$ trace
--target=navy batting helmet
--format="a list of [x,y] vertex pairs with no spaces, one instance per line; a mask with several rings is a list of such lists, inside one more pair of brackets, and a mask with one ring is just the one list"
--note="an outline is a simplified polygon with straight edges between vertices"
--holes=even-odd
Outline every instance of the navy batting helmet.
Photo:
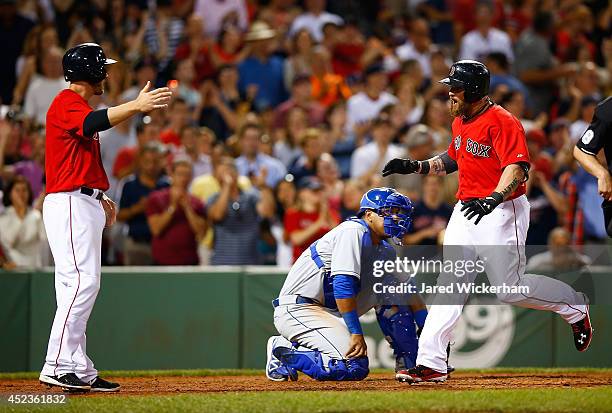
[[462,88],[465,92],[465,101],[469,103],[475,102],[487,95],[489,91],[490,77],[489,71],[485,65],[479,62],[471,60],[462,60],[455,63],[451,66],[450,72],[447,78],[441,80],[439,82],[452,87]]
[[107,76],[106,65],[116,63],[115,59],[106,58],[103,50],[97,43],[83,43],[68,50],[65,54],[62,61],[65,79],[70,82],[83,81],[91,83],[97,83],[104,80]]
[[387,235],[396,239],[401,239],[408,231],[412,221],[413,205],[409,198],[390,188],[381,187],[383,188],[374,188],[365,193],[361,200],[358,216],[362,216],[368,210],[372,210],[384,218],[384,230]]

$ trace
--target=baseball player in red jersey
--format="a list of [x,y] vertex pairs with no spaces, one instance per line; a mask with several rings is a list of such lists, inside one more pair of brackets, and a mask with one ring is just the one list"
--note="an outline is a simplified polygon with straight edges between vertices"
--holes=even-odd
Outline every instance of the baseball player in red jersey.
[[[414,173],[443,175],[458,171],[459,188],[456,196],[458,200],[445,232],[444,241],[444,260],[484,261],[485,271],[492,286],[523,287],[496,294],[501,302],[531,308],[554,311],[571,325],[577,350],[585,351],[590,344],[592,333],[586,297],[563,282],[547,277],[525,274],[526,258],[524,248],[529,221],[529,204],[525,195],[525,185],[530,163],[524,131],[518,119],[488,98],[490,72],[481,62],[465,60],[453,64],[449,76],[440,82],[450,87],[450,109],[454,119],[452,126],[453,138],[448,151],[425,161],[395,158],[383,168],[383,177],[395,173]],[[438,294],[435,298],[419,340],[419,348],[416,367],[396,373],[397,380],[413,383],[424,381],[446,381],[447,354],[446,350],[454,327],[459,320],[467,295],[456,295],[453,300]],[[438,286],[459,282],[469,284],[473,282],[477,274],[458,275],[442,272],[438,279]]]
[[139,113],[144,113],[167,106],[171,93],[166,87],[150,91],[150,81],[141,91],[135,100],[108,109],[92,110],[87,99],[103,93],[103,82],[107,78],[106,65],[116,63],[111,59],[107,59],[101,47],[93,43],[85,43],[68,50],[63,58],[64,76],[71,86],[58,94],[48,110],[46,125],[46,171],[47,193],[43,206],[43,218],[55,265],[55,285],[57,308],[50,335],[45,363],[39,378],[41,383],[71,391],[101,391],[110,392],[119,390],[119,384],[109,382],[99,377],[93,363],[86,353],[86,326],[100,286],[101,268],[101,242],[104,227],[112,225],[116,218],[115,204],[104,193],[110,186],[102,165],[98,132],[105,130]]

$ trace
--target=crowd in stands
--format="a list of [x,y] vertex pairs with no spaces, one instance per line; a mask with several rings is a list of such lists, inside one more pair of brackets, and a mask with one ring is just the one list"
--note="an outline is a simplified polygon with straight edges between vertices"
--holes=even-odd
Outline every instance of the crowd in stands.
[[441,243],[457,185],[457,176],[394,175],[383,179],[379,171],[394,156],[423,160],[446,150],[452,138],[447,88],[437,82],[447,76],[452,61],[469,58],[484,62],[492,72],[490,98],[519,118],[525,130],[532,163],[527,189],[532,211],[527,244],[542,245],[560,237],[568,245],[603,242],[606,237],[596,179],[582,170],[572,157],[572,148],[590,123],[596,104],[612,92],[612,4],[607,0],[302,0],[0,0],[0,44],[4,45],[0,68],[0,188],[0,265],[6,269],[51,264],[40,212],[45,193],[44,160],[46,110],[57,93],[68,85],[63,76],[61,58],[67,49],[83,42],[96,41],[118,64],[110,66],[104,94],[89,101],[94,108],[116,105],[134,98],[149,79],[157,86],[168,85],[174,93],[170,106],[100,133],[102,162],[112,184],[108,194],[119,205],[118,224],[104,232],[103,259],[107,265],[227,265],[265,264],[287,266],[313,241],[357,211],[362,193],[373,186],[391,186],[412,198],[416,211],[407,244],[432,245]]

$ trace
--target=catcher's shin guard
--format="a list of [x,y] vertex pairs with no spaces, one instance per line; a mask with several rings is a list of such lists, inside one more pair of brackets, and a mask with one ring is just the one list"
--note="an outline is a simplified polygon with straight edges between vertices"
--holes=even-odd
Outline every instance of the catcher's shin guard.
[[323,381],[348,381],[361,380],[367,376],[369,372],[367,357],[363,357],[349,360],[339,359],[330,359],[326,367],[321,352],[314,350],[304,351],[283,347],[278,347],[273,350],[273,355],[290,368],[300,371],[316,380]]
[[396,371],[411,368],[415,366],[418,349],[418,340],[413,315],[409,308],[405,306],[395,306],[385,305],[378,308],[376,312],[379,325],[386,339],[389,343],[394,351],[396,358]]

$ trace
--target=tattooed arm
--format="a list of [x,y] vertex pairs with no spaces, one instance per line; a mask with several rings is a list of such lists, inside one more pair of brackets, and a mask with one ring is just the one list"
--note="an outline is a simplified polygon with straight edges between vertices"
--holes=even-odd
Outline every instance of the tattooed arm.
[[474,224],[477,225],[484,216],[489,214],[500,204],[514,193],[518,186],[526,180],[529,167],[529,163],[521,163],[517,164],[511,164],[505,167],[503,171],[495,191],[488,196],[483,198],[478,198],[463,202],[461,210],[468,220],[475,218]]
[[422,165],[422,169],[427,169],[427,172],[419,172],[422,173],[432,175],[438,175],[443,176],[454,172],[458,170],[457,162],[448,155],[448,152],[443,152],[421,163]]
[[516,164],[512,164],[507,166],[503,171],[497,186],[494,191],[501,194],[504,200],[511,196],[520,184],[526,181],[529,168],[529,164],[525,163],[520,163]]

